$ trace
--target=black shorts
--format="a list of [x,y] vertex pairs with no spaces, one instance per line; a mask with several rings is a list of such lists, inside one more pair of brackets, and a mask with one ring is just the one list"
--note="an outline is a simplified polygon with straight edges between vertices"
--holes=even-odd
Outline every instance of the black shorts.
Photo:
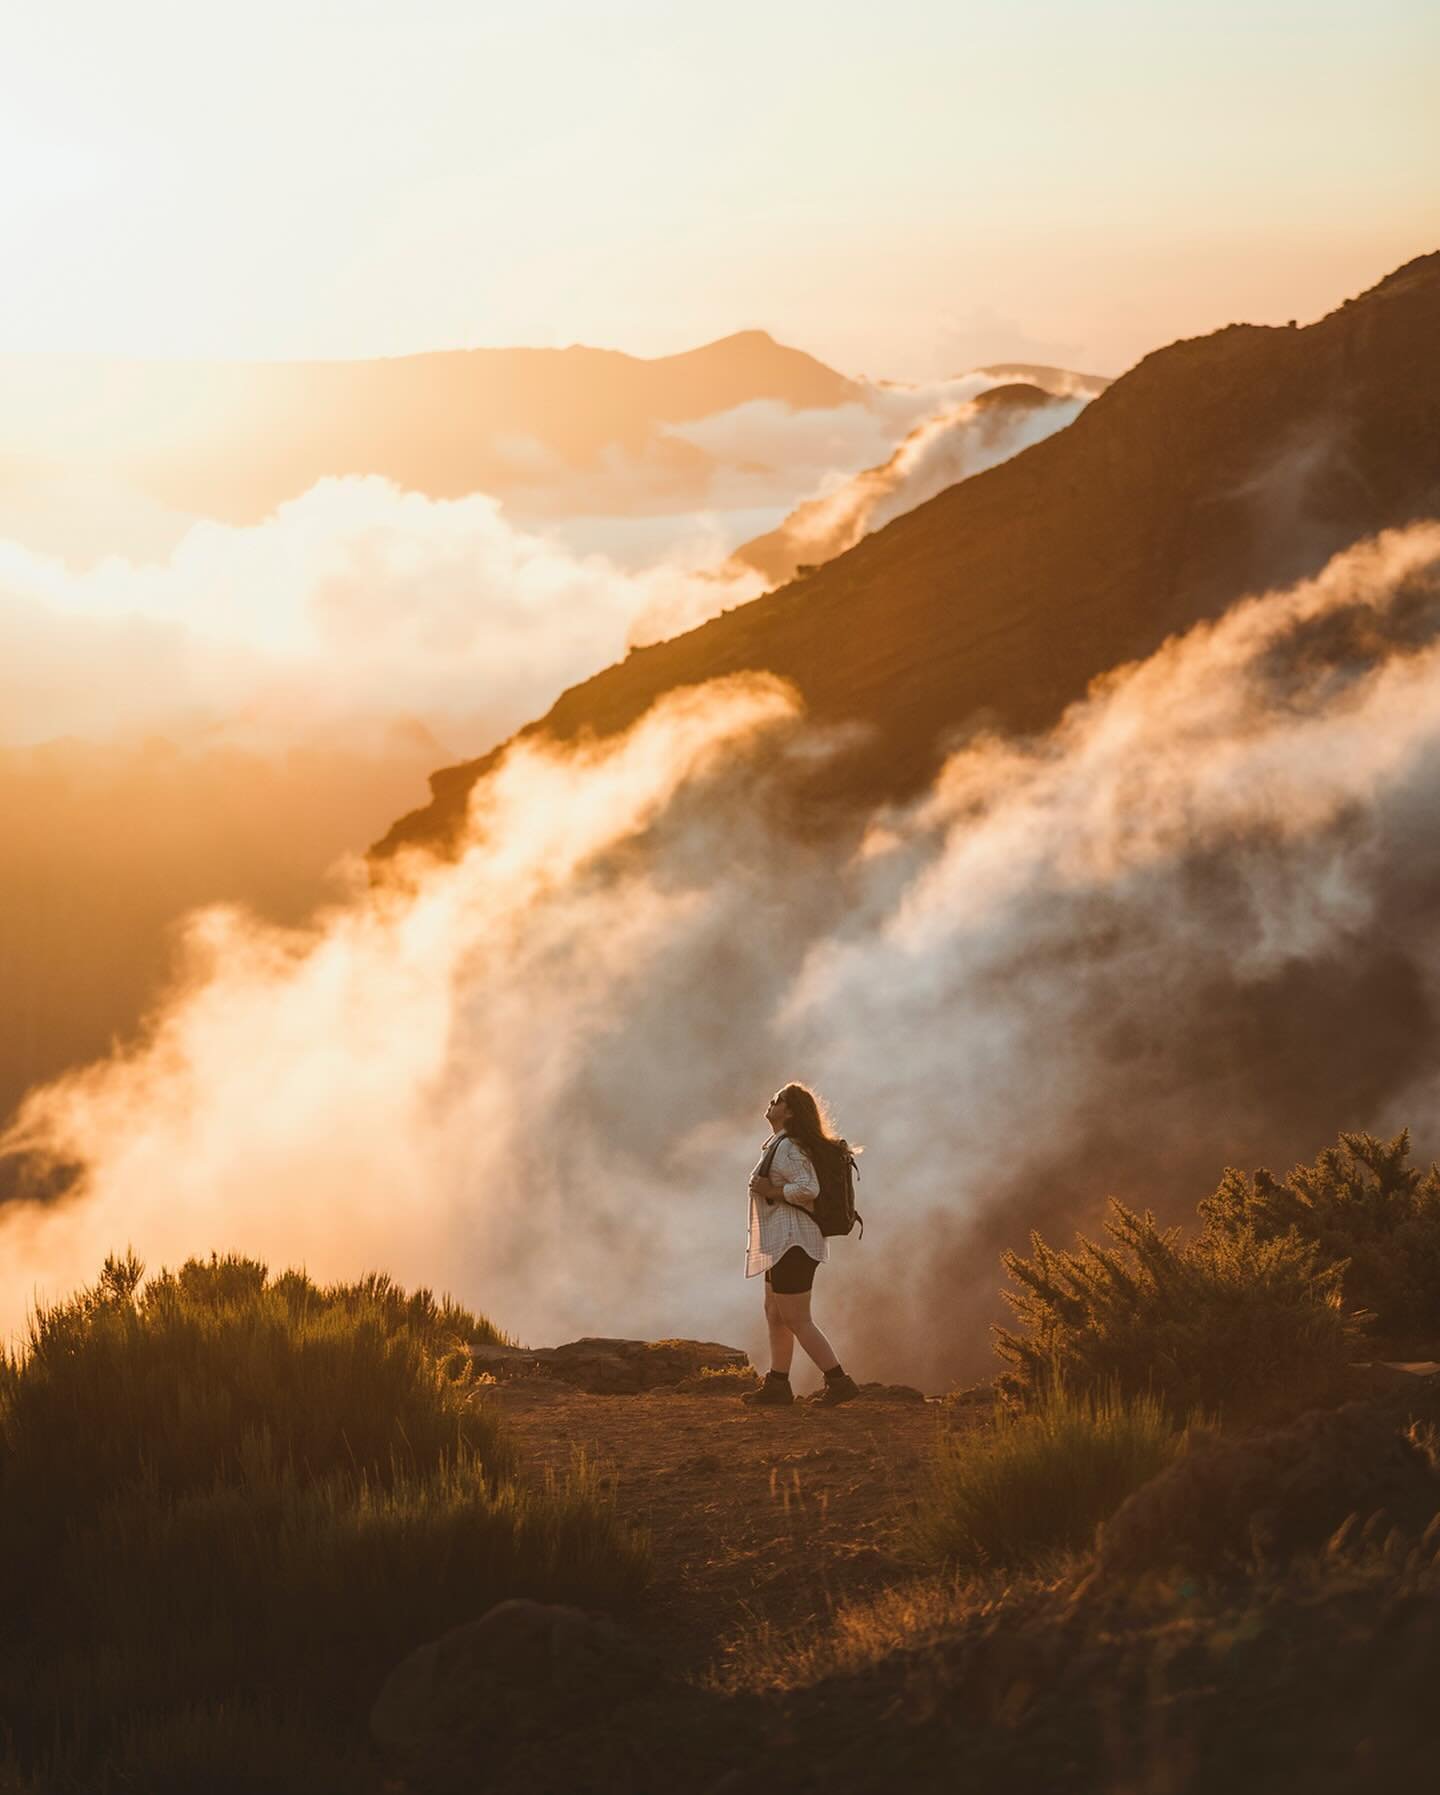
[[765,1274],[765,1281],[778,1294],[799,1294],[812,1290],[818,1263],[805,1249],[797,1245],[788,1249]]

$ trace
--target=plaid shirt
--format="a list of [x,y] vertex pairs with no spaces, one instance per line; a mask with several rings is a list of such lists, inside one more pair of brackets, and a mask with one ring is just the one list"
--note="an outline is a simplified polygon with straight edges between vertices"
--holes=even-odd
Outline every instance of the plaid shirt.
[[[746,1264],[747,1278],[768,1270],[790,1247],[799,1246],[819,1263],[828,1260],[828,1245],[812,1215],[795,1204],[807,1201],[812,1204],[819,1194],[819,1181],[810,1158],[801,1147],[787,1136],[779,1141],[770,1172],[784,1177],[783,1196],[771,1201],[751,1197]],[[766,1152],[776,1136],[770,1136],[751,1176],[758,1174]]]

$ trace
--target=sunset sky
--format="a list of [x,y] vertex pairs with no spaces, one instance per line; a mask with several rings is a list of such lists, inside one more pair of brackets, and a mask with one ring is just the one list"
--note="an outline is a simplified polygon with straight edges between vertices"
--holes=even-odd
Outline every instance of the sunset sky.
[[50,0],[9,13],[0,76],[0,231],[8,277],[0,287],[0,349],[257,358],[345,358],[477,345],[595,343],[654,356],[757,325],[850,371],[920,378],[1007,356],[1117,373],[1154,345],[1233,321],[1315,317],[1437,241],[1439,137],[1432,91],[1440,24],[1424,0],[1210,0],[1210,4],[940,0],[732,0],[722,8],[551,0],[254,0],[245,7],[208,0]]

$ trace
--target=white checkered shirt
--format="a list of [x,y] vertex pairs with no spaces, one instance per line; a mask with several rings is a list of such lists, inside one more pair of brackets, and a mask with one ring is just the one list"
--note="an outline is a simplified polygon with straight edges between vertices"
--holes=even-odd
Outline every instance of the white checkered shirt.
[[[771,1174],[783,1176],[783,1200],[768,1202],[751,1196],[746,1264],[747,1278],[766,1271],[792,1246],[799,1246],[821,1264],[828,1259],[828,1245],[812,1215],[795,1205],[800,1202],[812,1202],[819,1196],[819,1182],[813,1164],[803,1149],[787,1136],[780,1140],[771,1167]],[[771,1135],[751,1176],[758,1173],[771,1141],[776,1137]]]

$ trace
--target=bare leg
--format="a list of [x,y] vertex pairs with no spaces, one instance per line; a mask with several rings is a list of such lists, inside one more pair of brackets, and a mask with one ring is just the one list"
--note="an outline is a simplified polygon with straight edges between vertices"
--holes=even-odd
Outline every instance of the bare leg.
[[778,1297],[767,1282],[765,1289],[765,1300],[764,1309],[770,1344],[770,1369],[779,1372],[788,1373],[792,1363],[795,1343],[795,1336],[783,1318],[779,1306],[785,1299]]
[[788,1295],[774,1295],[772,1299],[778,1309],[780,1322],[800,1345],[822,1372],[832,1370],[839,1362],[838,1356],[823,1333],[810,1318],[811,1292],[802,1292]]

